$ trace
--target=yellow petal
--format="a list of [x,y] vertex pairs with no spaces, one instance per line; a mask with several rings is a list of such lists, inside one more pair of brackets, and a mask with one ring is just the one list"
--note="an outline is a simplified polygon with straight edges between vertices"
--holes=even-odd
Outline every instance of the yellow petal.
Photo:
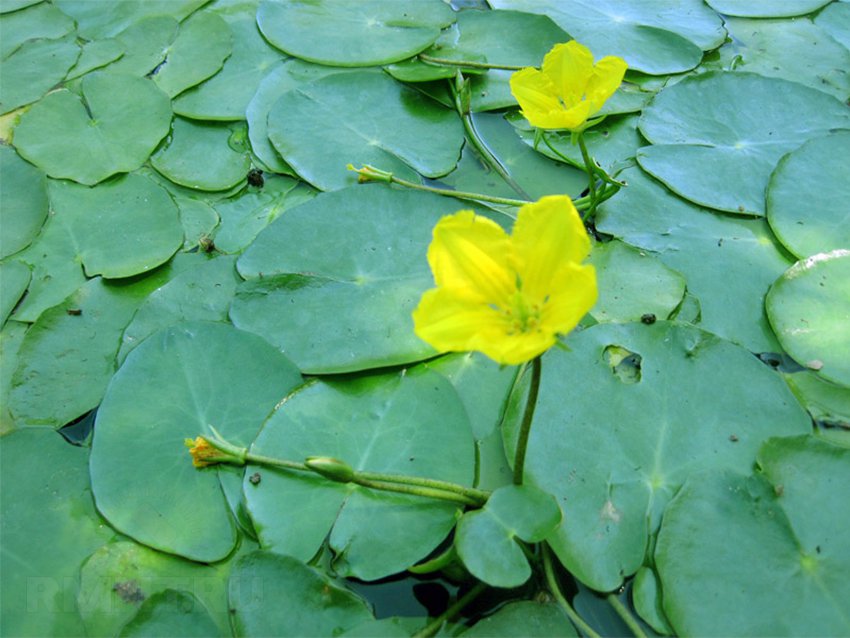
[[597,281],[594,266],[570,264],[560,270],[555,278],[557,292],[553,293],[543,307],[541,315],[541,328],[545,331],[561,334],[565,334],[572,330],[586,313],[590,311],[596,302],[598,295]]
[[466,299],[499,305],[503,304],[517,288],[512,265],[514,258],[509,237],[498,224],[469,210],[465,210],[441,219],[434,228],[433,239],[428,251],[428,258],[437,286],[452,289],[456,295]]
[[480,345],[489,342],[497,341],[506,335],[506,323],[498,311],[485,303],[473,302],[459,298],[446,288],[436,288],[425,292],[413,313],[414,331],[417,336],[440,352],[461,352],[480,349]]
[[621,58],[614,56],[609,56],[602,59],[595,65],[592,78],[588,82],[586,89],[587,98],[593,105],[591,115],[600,109],[604,103],[616,90],[622,82],[628,64]]
[[578,213],[569,197],[558,195],[542,197],[539,201],[525,205],[520,209],[513,231],[512,240],[518,260],[518,269],[523,293],[531,299],[541,302],[547,297],[551,297],[564,291],[556,287],[562,284],[556,280],[557,275],[570,264],[579,264],[590,252],[590,240]]
[[510,79],[510,85],[511,91],[521,108],[523,116],[534,126],[543,127],[542,121],[552,113],[556,113],[563,108],[558,99],[554,87],[549,79],[541,72],[532,68],[527,68],[514,73]]
[[552,82],[558,95],[568,108],[579,103],[585,94],[586,87],[593,74],[593,55],[587,47],[573,40],[564,44],[556,44],[544,58],[542,66],[542,71]]

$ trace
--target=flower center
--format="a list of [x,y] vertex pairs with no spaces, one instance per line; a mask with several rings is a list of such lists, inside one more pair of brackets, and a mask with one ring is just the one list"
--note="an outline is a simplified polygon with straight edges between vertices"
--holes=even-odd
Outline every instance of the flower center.
[[540,331],[541,315],[541,309],[540,304],[530,302],[523,294],[521,290],[517,290],[512,296],[510,300],[510,306],[502,310],[508,322],[508,335],[522,334]]

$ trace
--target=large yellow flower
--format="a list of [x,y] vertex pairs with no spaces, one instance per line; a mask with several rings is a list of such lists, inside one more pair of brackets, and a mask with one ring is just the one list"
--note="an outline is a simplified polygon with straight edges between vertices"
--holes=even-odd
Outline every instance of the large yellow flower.
[[532,359],[554,345],[557,335],[571,331],[597,300],[596,270],[590,265],[582,265],[590,250],[590,242],[583,224],[570,199],[565,196],[549,196],[521,207],[511,237],[495,222],[466,210],[442,218],[435,227],[427,256],[437,287],[426,292],[413,314],[415,333],[440,352],[478,350],[501,364],[515,365]]
[[544,58],[541,70],[526,68],[514,73],[510,80],[511,91],[521,107],[522,113],[533,126],[544,129],[558,129],[577,130],[591,117],[598,112],[604,103],[621,84],[627,65],[623,59],[613,56],[604,57],[594,65],[593,56],[589,49],[573,40],[567,43],[555,45]]

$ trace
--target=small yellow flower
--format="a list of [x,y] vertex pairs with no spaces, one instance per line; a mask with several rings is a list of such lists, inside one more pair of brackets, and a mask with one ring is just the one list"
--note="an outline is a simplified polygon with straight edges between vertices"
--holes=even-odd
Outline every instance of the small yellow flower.
[[587,120],[598,112],[604,103],[616,90],[622,82],[627,65],[623,59],[613,56],[604,57],[594,65],[593,56],[589,49],[573,40],[567,43],[555,45],[544,58],[541,70],[526,68],[514,73],[510,80],[511,91],[521,107],[521,112],[532,125],[542,129],[556,129],[579,130]]
[[222,455],[221,452],[209,444],[205,438],[199,436],[193,440],[189,438],[184,440],[185,445],[189,448],[189,452],[192,457],[193,466],[200,468],[215,464],[217,463]]
[[570,332],[598,299],[595,271],[591,265],[582,265],[590,250],[590,242],[583,224],[570,199],[565,196],[549,196],[521,207],[511,237],[495,222],[466,210],[442,218],[435,227],[427,256],[437,287],[425,292],[413,315],[415,333],[440,352],[477,350],[502,364],[515,365],[532,359],[552,346],[557,335]]

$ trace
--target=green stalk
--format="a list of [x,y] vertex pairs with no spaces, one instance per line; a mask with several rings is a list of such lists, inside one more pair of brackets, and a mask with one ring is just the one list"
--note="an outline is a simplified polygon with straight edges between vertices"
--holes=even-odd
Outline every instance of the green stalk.
[[587,216],[592,218],[594,212],[598,201],[596,186],[596,166],[593,162],[587,150],[582,132],[577,132],[575,136],[581,152],[586,171],[588,175],[589,183],[589,193],[591,200],[591,204],[587,212]]
[[442,490],[432,489],[400,483],[387,483],[363,479],[355,473],[354,477],[350,482],[373,489],[432,498],[456,503],[462,505],[467,505],[481,507],[484,503],[454,492],[449,492]]
[[437,633],[444,624],[458,614],[467,605],[485,590],[487,586],[484,582],[479,582],[451,606],[442,614],[418,632],[411,638],[429,638]]
[[475,502],[479,506],[483,506],[490,496],[490,492],[480,490],[445,481],[430,478],[368,472],[354,472],[357,477],[367,480],[385,483],[397,483],[454,493],[461,495]]
[[482,62],[478,62],[463,60],[456,60],[436,57],[422,53],[418,56],[421,61],[431,64],[442,66],[454,66],[481,69],[514,70],[514,71],[522,69],[526,67],[508,65],[499,65]]
[[541,357],[537,356],[531,361],[532,369],[532,377],[520,431],[518,437],[514,463],[514,468],[513,481],[515,485],[522,485],[523,481],[525,459],[530,431],[537,400],[541,375]]
[[589,638],[601,638],[599,634],[582,618],[578,614],[569,603],[561,591],[557,581],[552,563],[551,551],[545,542],[542,546],[543,550],[544,568],[546,578],[550,591],[558,603],[564,610],[571,621],[583,634]]
[[622,603],[616,595],[612,594],[608,594],[606,598],[608,602],[633,633],[636,638],[647,638],[647,636],[639,624],[628,610]]

